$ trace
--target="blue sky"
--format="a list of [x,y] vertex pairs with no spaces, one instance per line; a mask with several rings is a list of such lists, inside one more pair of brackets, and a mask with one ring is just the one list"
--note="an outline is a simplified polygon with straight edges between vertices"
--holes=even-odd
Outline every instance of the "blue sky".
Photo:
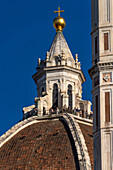
[[22,111],[23,107],[31,105],[34,103],[34,99],[37,95],[36,86],[31,76],[36,72],[37,61],[38,57],[43,59],[46,57],[46,53],[49,49],[55,35],[55,30],[53,26],[53,19],[58,15],[53,12],[57,10],[59,5],[65,12],[60,15],[65,18],[66,22],[66,26],[63,33],[72,52],[73,56],[77,53],[82,66],[82,69],[86,77],[86,81],[83,85],[83,99],[92,101],[91,90],[91,80],[88,74],[88,70],[91,66],[91,35],[90,37],[91,29],[91,7],[90,0],[84,1],[70,0],[47,0],[49,1],[43,0],[39,1],[33,0],[32,1],[28,0],[0,0],[0,64],[0,135],[1,135],[18,122],[22,117]]

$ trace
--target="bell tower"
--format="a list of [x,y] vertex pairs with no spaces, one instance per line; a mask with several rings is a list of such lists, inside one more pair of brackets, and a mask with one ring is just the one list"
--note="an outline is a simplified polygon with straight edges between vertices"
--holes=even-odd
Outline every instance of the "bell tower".
[[92,25],[91,29],[92,45],[92,68],[89,69],[89,73],[92,80],[92,90],[93,108],[94,124],[93,128],[94,132],[94,169],[97,170],[109,170],[113,169],[113,0],[91,0],[91,17]]

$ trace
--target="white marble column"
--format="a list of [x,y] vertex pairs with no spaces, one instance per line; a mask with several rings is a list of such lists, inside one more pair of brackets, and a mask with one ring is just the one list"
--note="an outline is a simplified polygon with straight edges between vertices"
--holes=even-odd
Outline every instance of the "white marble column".
[[72,91],[72,109],[74,109],[75,105],[75,93],[73,89]]
[[43,107],[42,102],[40,97],[38,97],[38,104],[37,108],[38,110],[38,114],[39,116],[43,115]]
[[50,93],[50,100],[49,98],[50,102],[50,107],[52,107],[53,102],[52,104],[53,98],[53,88],[50,87],[49,91]]
[[59,86],[58,89],[58,108],[61,109],[61,90]]
[[62,80],[62,91],[65,92],[66,90],[66,83],[64,77]]
[[68,95],[67,94],[63,94],[62,97],[62,101],[64,107],[65,104],[67,108],[68,106]]

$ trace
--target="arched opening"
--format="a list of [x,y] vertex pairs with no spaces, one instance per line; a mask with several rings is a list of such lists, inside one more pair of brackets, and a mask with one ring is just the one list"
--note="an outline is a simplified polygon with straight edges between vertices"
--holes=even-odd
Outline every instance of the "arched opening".
[[55,58],[55,63],[57,67],[58,65],[59,59],[57,55]]
[[46,115],[46,109],[47,108],[43,107],[43,115]]
[[46,115],[47,113],[47,101],[45,99],[43,102],[43,115]]
[[82,112],[82,117],[84,117],[84,104],[82,103],[80,103],[80,109]]
[[42,87],[41,94],[43,97],[44,88],[45,87]]
[[72,85],[68,85],[68,97],[69,95],[68,105],[70,108],[71,110],[72,108]]
[[58,85],[55,83],[53,86],[53,107],[58,107]]

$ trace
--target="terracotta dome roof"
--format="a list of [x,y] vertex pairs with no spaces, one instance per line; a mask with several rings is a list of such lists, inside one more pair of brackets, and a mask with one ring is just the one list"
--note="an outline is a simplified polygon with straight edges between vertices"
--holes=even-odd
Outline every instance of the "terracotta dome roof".
[[[28,167],[31,169],[79,169],[79,165],[77,152],[74,143],[72,136],[68,127],[64,122],[59,120],[60,119],[54,119],[50,120],[47,120],[37,121],[30,125],[29,125],[21,130],[17,133],[1,146],[0,151],[0,169],[27,169]],[[93,169],[93,155],[92,153],[93,145],[92,130],[92,126],[88,127],[90,126],[83,124],[79,123],[86,141],[86,142],[91,160],[92,167]]]

